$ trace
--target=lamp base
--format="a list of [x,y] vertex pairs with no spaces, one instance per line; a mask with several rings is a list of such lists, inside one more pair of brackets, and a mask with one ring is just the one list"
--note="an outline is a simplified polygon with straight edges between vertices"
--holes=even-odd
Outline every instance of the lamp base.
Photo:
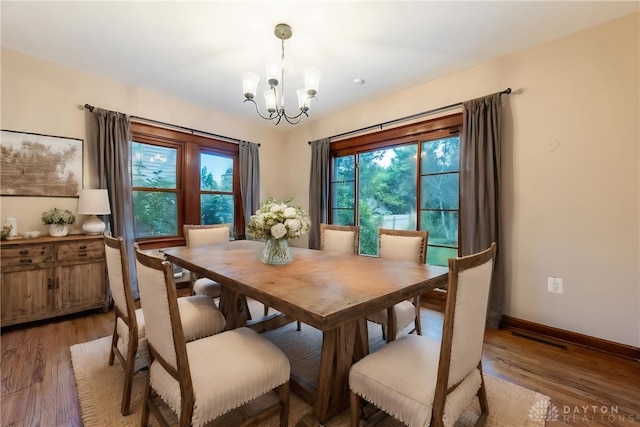
[[106,227],[105,223],[101,220],[95,215],[90,215],[87,220],[83,223],[82,228],[85,234],[92,235],[102,234],[105,231]]

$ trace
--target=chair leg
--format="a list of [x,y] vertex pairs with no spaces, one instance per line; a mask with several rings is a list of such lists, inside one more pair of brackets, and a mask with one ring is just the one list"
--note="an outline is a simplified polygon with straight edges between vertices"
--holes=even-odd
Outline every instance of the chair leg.
[[138,338],[133,332],[137,335],[137,330],[131,331],[130,329],[130,335],[128,345],[126,363],[124,367],[125,371],[125,375],[122,400],[121,405],[121,414],[124,416],[129,415],[132,386],[135,366],[135,356],[137,352]]
[[386,333],[384,324],[379,325],[381,326],[382,334],[382,338],[385,342],[386,340]]
[[479,361],[478,367],[480,371],[481,375],[481,382],[480,387],[477,394],[478,395],[481,411],[480,417],[475,425],[480,426],[484,425],[489,412],[487,396],[482,367],[482,363]]
[[297,321],[297,329],[295,330],[300,331],[301,331],[301,322],[299,321]]
[[143,409],[141,419],[141,427],[147,427],[149,423],[150,405],[151,392],[150,389],[150,379],[148,374],[147,377],[144,395],[143,402]]
[[280,416],[280,427],[288,427],[288,423],[290,408],[289,404],[290,400],[290,386],[288,381],[275,389],[275,391],[281,403]]
[[360,411],[359,396],[351,390],[350,393],[350,427],[358,427],[359,425]]
[[109,366],[113,366],[115,354],[115,349],[117,346],[118,335],[117,332],[117,318],[116,316],[114,327],[109,357],[108,362]]
[[420,298],[420,296],[416,296],[414,303],[416,311],[415,324],[415,330],[417,335],[422,335],[421,320]]

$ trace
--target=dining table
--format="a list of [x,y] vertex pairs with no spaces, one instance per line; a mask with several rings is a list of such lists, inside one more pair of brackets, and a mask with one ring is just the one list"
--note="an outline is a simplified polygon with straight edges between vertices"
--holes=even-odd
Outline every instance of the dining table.
[[[256,330],[264,330],[269,325],[282,325],[283,320],[298,321],[322,331],[322,339],[319,372],[316,384],[311,384],[295,373],[291,374],[291,389],[314,408],[298,422],[297,426],[320,426],[349,406],[348,372],[352,364],[366,355],[369,350],[366,317],[381,310],[392,310],[393,305],[447,284],[449,268],[406,261],[392,260],[371,256],[346,254],[295,247],[291,247],[293,261],[285,265],[264,264],[261,260],[264,242],[249,240],[238,240],[214,245],[191,247],[173,247],[162,250],[166,260],[222,284],[219,306],[227,321],[227,330],[251,324]],[[265,324],[261,325],[256,319],[250,319],[246,298],[257,300],[278,312],[278,317],[265,318]],[[388,324],[388,334],[395,330],[395,325]]]

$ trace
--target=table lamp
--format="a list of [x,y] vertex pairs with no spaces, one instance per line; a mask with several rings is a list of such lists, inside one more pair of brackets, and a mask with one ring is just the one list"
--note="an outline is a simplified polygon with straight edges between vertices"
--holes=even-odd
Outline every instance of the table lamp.
[[102,234],[106,227],[105,223],[95,215],[105,215],[111,213],[107,189],[83,189],[79,196],[77,213],[83,215],[90,215],[88,219],[84,222],[82,228],[86,234]]

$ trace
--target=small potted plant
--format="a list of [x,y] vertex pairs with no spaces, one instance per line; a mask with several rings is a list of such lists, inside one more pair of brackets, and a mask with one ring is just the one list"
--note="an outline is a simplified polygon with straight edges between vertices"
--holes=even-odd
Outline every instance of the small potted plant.
[[74,224],[76,220],[75,216],[70,210],[62,210],[57,208],[53,208],[43,213],[41,218],[43,223],[49,226],[49,234],[54,237],[66,236],[68,233],[68,226]]

